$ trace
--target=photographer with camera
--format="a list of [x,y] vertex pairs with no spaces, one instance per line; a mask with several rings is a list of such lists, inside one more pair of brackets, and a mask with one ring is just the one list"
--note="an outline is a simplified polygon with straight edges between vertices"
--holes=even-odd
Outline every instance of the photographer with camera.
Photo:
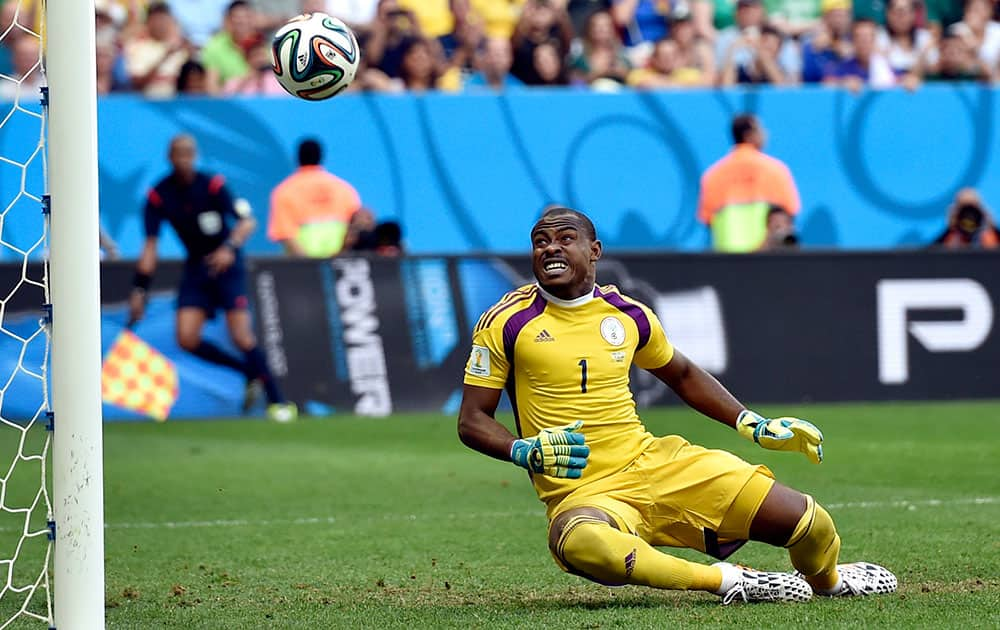
[[780,251],[785,252],[798,250],[800,241],[795,229],[793,216],[782,206],[775,204],[770,204],[766,219],[766,236],[758,251],[765,252],[773,252]]
[[751,114],[741,114],[732,119],[731,130],[734,146],[730,152],[707,169],[701,179],[698,219],[710,228],[714,250],[722,252],[751,252],[760,249],[768,235],[771,206],[780,206],[789,216],[797,214],[800,208],[799,194],[791,172],[783,162],[762,152],[768,135],[759,119]]
[[272,67],[270,46],[268,42],[261,42],[247,52],[247,62],[250,70],[247,74],[230,79],[223,87],[223,93],[227,95],[250,95],[284,97],[288,97],[289,93],[279,84]]
[[783,38],[781,32],[769,25],[759,29],[755,27],[748,28],[745,33],[731,44],[724,57],[719,80],[721,85],[730,86],[737,84],[764,84],[779,85],[791,83],[794,79],[783,70],[778,58],[781,50]]
[[957,193],[954,201],[948,211],[948,227],[938,238],[933,241],[932,246],[941,247],[948,249],[995,249],[1000,248],[1000,235],[988,210],[984,205],[977,191],[971,188],[964,188]]

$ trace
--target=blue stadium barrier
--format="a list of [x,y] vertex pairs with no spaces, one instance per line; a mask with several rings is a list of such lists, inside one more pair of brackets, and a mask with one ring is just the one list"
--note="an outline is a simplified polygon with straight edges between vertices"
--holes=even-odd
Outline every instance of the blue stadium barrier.
[[[358,187],[364,201],[381,218],[402,221],[409,250],[416,253],[521,252],[527,247],[526,229],[544,204],[558,201],[590,212],[607,245],[620,249],[703,250],[708,244],[707,230],[694,219],[700,173],[729,149],[728,120],[741,110],[759,113],[770,132],[769,152],[789,164],[800,189],[804,208],[799,223],[804,243],[812,247],[881,248],[921,245],[943,230],[945,210],[959,187],[978,186],[987,201],[1000,206],[1000,179],[987,174],[999,170],[996,131],[1000,110],[994,89],[968,85],[925,86],[913,94],[901,90],[858,93],[818,88],[599,94],[567,90],[516,91],[503,95],[346,95],[321,104],[285,99],[192,99],[151,101],[129,96],[110,96],[99,103],[102,222],[129,257],[138,254],[142,236],[141,211],[145,190],[166,173],[166,143],[179,131],[191,132],[200,140],[203,168],[225,174],[235,193],[249,200],[260,219],[266,219],[270,190],[294,168],[297,142],[317,136],[326,148],[325,165]],[[0,132],[0,154],[24,162],[38,144],[38,119],[17,111]],[[22,169],[4,162],[0,166],[0,206],[34,202],[20,196]],[[17,245],[34,242],[38,231],[13,219],[4,224],[4,239]],[[249,244],[252,254],[277,253],[261,228]],[[40,190],[41,161],[36,158],[26,171],[28,185]],[[171,235],[164,239],[164,255],[180,256],[180,247]]]

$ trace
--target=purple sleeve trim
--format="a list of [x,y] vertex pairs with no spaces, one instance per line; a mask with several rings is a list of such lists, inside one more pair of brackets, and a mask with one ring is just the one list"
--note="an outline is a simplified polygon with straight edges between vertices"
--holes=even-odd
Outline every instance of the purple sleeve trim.
[[546,303],[544,299],[539,293],[529,305],[511,316],[504,325],[503,330],[503,342],[505,355],[512,373],[514,362],[514,346],[518,335],[525,325],[543,313]]
[[[477,326],[477,330],[488,328],[496,318],[506,310],[511,307],[521,303],[521,297],[527,297],[530,293],[530,289],[522,294],[514,298],[509,302],[500,306],[496,305],[486,312],[485,317],[481,325]],[[522,290],[518,290],[504,296],[505,300],[508,296],[520,294]]]
[[642,308],[625,300],[618,294],[614,292],[603,293],[599,288],[596,295],[601,298],[632,319],[638,328],[639,340],[635,351],[641,350],[648,343],[651,332],[651,326],[648,318]]

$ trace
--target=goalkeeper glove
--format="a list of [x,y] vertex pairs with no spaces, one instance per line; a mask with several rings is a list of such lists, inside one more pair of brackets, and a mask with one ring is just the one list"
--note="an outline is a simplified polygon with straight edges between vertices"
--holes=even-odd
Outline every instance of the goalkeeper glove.
[[513,463],[535,473],[562,478],[580,478],[590,453],[590,447],[585,445],[585,435],[575,432],[583,425],[581,420],[565,426],[544,429],[535,437],[515,440],[512,445],[510,457]]
[[810,422],[792,417],[784,417],[772,419],[765,418],[749,410],[743,410],[738,417],[736,427],[740,435],[770,450],[801,451],[814,463],[820,463],[823,458],[822,442],[823,438],[822,432]]

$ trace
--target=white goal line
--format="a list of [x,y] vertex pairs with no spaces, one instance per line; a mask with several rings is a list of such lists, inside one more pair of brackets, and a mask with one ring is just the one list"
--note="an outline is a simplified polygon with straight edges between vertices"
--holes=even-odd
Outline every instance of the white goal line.
[[[174,529],[263,526],[290,526],[325,525],[345,523],[356,524],[359,519],[347,519],[335,516],[277,519],[226,519],[152,522],[110,522],[105,525],[106,529]],[[1000,497],[996,496],[947,499],[898,500],[886,501],[865,501],[834,503],[823,503],[824,507],[831,510],[848,509],[874,509],[895,508],[914,509],[922,507],[941,507],[961,505],[991,505],[1000,504]],[[363,520],[370,522],[379,521],[397,522],[435,520],[469,520],[499,518],[544,517],[540,511],[520,511],[401,514],[386,514],[369,518]],[[0,528],[0,532],[17,530],[20,528]]]

